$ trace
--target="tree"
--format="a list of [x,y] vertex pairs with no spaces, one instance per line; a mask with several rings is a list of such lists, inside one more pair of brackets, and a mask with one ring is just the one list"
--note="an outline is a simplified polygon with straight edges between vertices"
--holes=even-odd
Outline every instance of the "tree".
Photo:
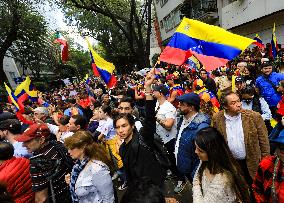
[[[88,29],[90,32],[97,33],[96,35],[99,41],[105,45],[107,53],[117,52],[121,53],[121,47],[111,41],[119,41],[123,42],[122,40],[126,41],[128,46],[125,50],[129,50],[131,54],[128,54],[129,57],[136,61],[132,62],[137,64],[139,68],[144,68],[150,65],[149,57],[150,51],[151,17],[151,10],[152,0],[95,0],[91,1],[73,0],[65,0],[63,7],[67,15],[66,15],[69,21],[73,18],[79,21],[78,25]],[[82,20],[82,18],[85,14],[89,17]],[[88,19],[94,19],[88,22]],[[126,56],[124,60],[128,59]],[[119,61],[119,58],[115,59]]]
[[0,0],[1,9],[0,7],[1,14],[0,21],[0,80],[2,81],[6,80],[5,74],[3,70],[3,60],[5,56],[13,57],[17,61],[21,63],[25,68],[27,67],[34,71],[38,75],[39,72],[44,64],[51,64],[49,60],[50,60],[49,51],[50,47],[52,46],[48,38],[47,31],[47,27],[44,18],[36,11],[34,6],[41,2],[41,0]]

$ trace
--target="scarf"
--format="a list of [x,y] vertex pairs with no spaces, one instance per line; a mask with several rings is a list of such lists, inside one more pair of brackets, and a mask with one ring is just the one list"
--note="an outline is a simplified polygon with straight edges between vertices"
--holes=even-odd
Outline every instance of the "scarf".
[[73,203],[79,203],[78,197],[77,196],[75,192],[75,185],[79,175],[84,168],[88,162],[89,161],[86,157],[85,159],[81,160],[83,161],[77,160],[72,170],[70,184],[70,189],[72,200]]

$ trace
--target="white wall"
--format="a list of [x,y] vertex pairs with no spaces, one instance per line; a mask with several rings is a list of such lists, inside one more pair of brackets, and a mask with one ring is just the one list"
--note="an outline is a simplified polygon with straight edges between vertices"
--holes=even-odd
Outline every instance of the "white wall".
[[13,90],[14,89],[15,89],[17,85],[14,81],[14,78],[12,77],[20,77],[20,74],[13,58],[8,57],[4,57],[3,64],[3,69],[5,73],[7,78],[8,78],[9,83]]
[[282,44],[282,48],[284,48],[284,11],[282,11],[262,18],[246,24],[230,29],[231,32],[245,36],[251,38],[253,38],[257,32],[259,34],[264,44],[272,42],[271,41],[272,32],[273,26],[274,21],[276,25],[276,35],[278,43],[278,44]]
[[[218,0],[218,4],[220,20],[220,24],[223,28],[228,29],[235,27],[254,20],[265,16],[270,14],[284,9],[284,0],[239,0],[227,5],[226,4],[226,0]],[[280,21],[281,19],[274,19]],[[282,22],[283,22],[283,18],[282,17]],[[221,7],[221,12],[220,10]]]

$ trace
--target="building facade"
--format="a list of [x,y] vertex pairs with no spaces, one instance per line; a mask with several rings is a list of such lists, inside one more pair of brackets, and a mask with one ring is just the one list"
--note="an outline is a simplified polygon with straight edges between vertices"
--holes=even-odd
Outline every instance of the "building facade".
[[10,85],[12,89],[15,89],[17,85],[15,81],[15,78],[19,78],[21,75],[16,64],[14,59],[10,57],[6,57],[5,55],[3,62],[3,68]]
[[251,38],[255,37],[255,34],[259,34],[264,44],[270,43],[272,32],[274,22],[276,27],[276,33],[278,44],[284,44],[284,0],[217,0],[218,11],[220,26],[234,33]]
[[174,33],[177,27],[184,16],[202,21],[206,23],[213,24],[218,24],[217,0],[154,0],[154,4],[159,25],[160,29],[161,37],[162,41],[168,40]]
[[[155,28],[155,32],[152,32],[152,39],[156,38],[157,41],[160,47],[166,46],[170,39],[174,33],[177,27],[184,16],[202,21],[211,24],[218,25],[218,21],[217,2],[216,0],[154,0],[153,3],[154,3],[155,19],[156,19],[153,24]],[[159,50],[156,45],[156,49],[152,48],[155,46],[155,42],[153,40],[153,45],[151,45],[150,56],[150,60],[153,55],[153,51],[157,51]]]

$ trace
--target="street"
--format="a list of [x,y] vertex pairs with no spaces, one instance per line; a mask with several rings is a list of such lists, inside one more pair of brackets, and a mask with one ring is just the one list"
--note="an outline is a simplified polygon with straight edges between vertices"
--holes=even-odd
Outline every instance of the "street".
[[[176,194],[174,193],[174,189],[177,183],[177,181],[173,179],[169,179],[165,181],[166,191],[166,197],[172,197],[176,198],[176,200],[180,203],[192,203],[192,195],[191,184],[189,183],[188,182],[184,189],[180,194]],[[123,195],[126,190],[122,191],[117,190],[118,194],[119,201],[121,199]],[[115,185],[117,189],[117,181],[115,181]]]

